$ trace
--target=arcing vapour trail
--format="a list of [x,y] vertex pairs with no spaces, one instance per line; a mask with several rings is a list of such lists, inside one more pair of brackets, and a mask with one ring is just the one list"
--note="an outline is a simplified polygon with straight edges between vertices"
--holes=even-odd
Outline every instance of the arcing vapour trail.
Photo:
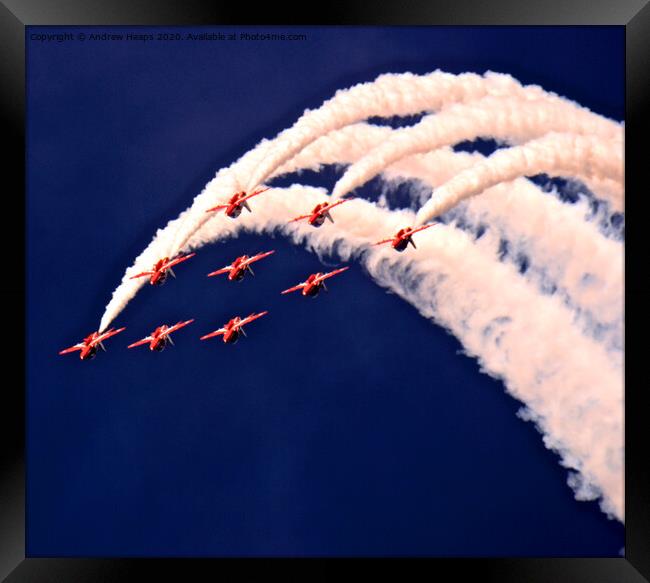
[[[485,190],[481,196],[467,200],[463,208],[455,208],[454,218],[466,224],[487,225],[496,258],[502,237],[508,242],[513,257],[526,257],[530,264],[526,276],[543,290],[554,285],[581,314],[578,318],[592,335],[596,335],[611,348],[622,350],[623,319],[621,297],[623,282],[623,255],[621,242],[600,236],[595,223],[585,221],[586,203],[569,205],[541,191],[529,181],[521,178],[510,182],[503,182]],[[364,152],[389,138],[394,129],[365,124],[356,124],[321,137],[276,171],[277,175],[295,172],[303,168],[318,169],[321,164],[354,163]],[[486,160],[479,153],[455,152],[448,148],[444,149],[403,159],[386,169],[383,175],[419,179],[431,187],[452,183],[454,177]],[[552,231],[553,237],[544,236]]]
[[[228,168],[220,170],[188,209],[162,229],[126,273],[103,314],[100,331],[106,328],[143,284],[128,277],[159,259],[249,229],[259,232],[280,229],[318,253],[335,252],[344,259],[359,257],[375,280],[388,287],[456,335],[470,354],[477,356],[488,373],[503,379],[509,391],[528,406],[525,417],[537,421],[546,445],[560,452],[564,465],[577,471],[569,480],[579,499],[601,497],[602,509],[623,520],[622,426],[623,402],[620,350],[613,341],[599,342],[584,332],[574,319],[576,304],[613,329],[621,324],[622,266],[612,279],[599,259],[608,259],[621,249],[621,243],[603,236],[593,223],[584,221],[584,207],[562,204],[556,197],[545,195],[523,178],[491,186],[482,196],[465,201],[453,209],[476,223],[489,223],[487,234],[475,240],[466,232],[442,225],[418,237],[418,251],[402,255],[390,251],[368,251],[367,244],[415,221],[412,211],[391,211],[358,199],[336,210],[337,224],[318,230],[284,223],[288,218],[322,201],[323,191],[297,186],[287,190],[273,189],[255,200],[254,213],[234,220],[205,213],[206,209],[247,185],[249,190],[268,177],[326,161],[354,163],[336,186],[343,195],[341,184],[365,165],[368,178],[392,164],[389,172],[427,180],[427,165],[434,160],[454,162],[454,168],[429,169],[428,184],[442,190],[457,177],[476,168],[487,177],[495,159],[430,149],[481,136],[496,137],[516,144],[544,137],[551,131],[589,135],[594,139],[622,144],[622,127],[536,87],[523,88],[509,76],[450,75],[438,72],[427,76],[391,75],[338,94],[316,111],[306,113],[293,127],[250,151]],[[339,136],[327,133],[372,116],[402,115],[443,110],[411,128],[391,131],[382,143],[360,145],[352,139],[333,146]],[[495,259],[499,231],[518,244],[567,293],[568,303],[558,294],[542,294],[530,273],[520,274],[514,265]],[[612,204],[622,200],[622,185],[600,166],[578,169],[577,175],[591,177]],[[430,124],[437,138],[420,149],[404,139],[416,129]],[[457,115],[474,107],[474,130],[464,129]],[[377,154],[390,145],[390,157],[381,159]],[[562,161],[548,172],[566,167]],[[532,117],[520,116],[517,111],[530,112]],[[493,114],[501,122],[494,124],[489,119]]]
[[446,226],[436,227],[429,237],[421,237],[413,254],[401,255],[391,250],[369,250],[367,244],[413,219],[412,211],[390,211],[363,200],[356,200],[338,209],[336,223],[329,229],[316,229],[302,225],[287,225],[285,219],[299,205],[313,206],[323,198],[323,190],[294,186],[288,189],[273,189],[256,204],[254,213],[234,221],[222,216],[216,218],[195,234],[189,245],[195,248],[215,240],[236,235],[241,229],[268,233],[280,231],[290,234],[294,241],[320,254],[338,254],[344,261],[357,256],[373,278],[411,303],[424,315],[450,330],[463,344],[468,353],[477,357],[486,372],[503,380],[511,394],[523,402],[545,436],[545,445],[560,452],[565,466],[579,472],[580,479],[572,478],[579,496],[595,498],[601,493],[603,509],[623,520],[623,487],[622,476],[623,432],[622,376],[620,368],[612,364],[604,347],[581,333],[573,326],[571,313],[557,297],[541,295],[521,277],[513,266],[493,261],[490,246],[472,240],[466,233]]
[[[600,118],[584,108],[545,91],[538,86],[523,86],[509,75],[488,72],[484,76],[468,73],[457,75],[436,71],[419,77],[410,73],[381,75],[373,82],[359,84],[349,89],[338,91],[334,97],[327,101],[317,110],[305,112],[295,124],[277,137],[273,151],[255,170],[250,176],[247,183],[247,191],[253,190],[270,176],[278,166],[289,160],[301,150],[322,135],[350,124],[373,117],[403,116],[439,110],[454,103],[475,101],[486,96],[507,96],[519,99],[543,100],[547,102],[570,107],[575,115]],[[616,131],[610,121],[610,128],[603,128],[607,132]]]
[[[622,133],[620,126],[566,100],[545,92],[536,86],[523,87],[510,76],[491,73],[481,77],[473,74],[451,75],[439,71],[420,77],[409,74],[380,76],[376,81],[359,85],[338,93],[317,110],[306,112],[294,125],[271,141],[262,142],[247,157],[247,163],[257,160],[243,176],[244,157],[229,169],[230,192],[240,191],[246,182],[250,191],[304,147],[328,132],[371,116],[403,115],[448,108],[439,115],[429,116],[414,127],[397,132],[390,142],[375,150],[349,169],[335,187],[334,196],[343,195],[373,176],[389,163],[383,156],[392,155],[393,161],[408,154],[426,151],[461,140],[487,135],[517,142],[541,135],[547,131],[573,131],[593,133],[608,139],[620,140]],[[176,250],[182,248],[188,238],[208,220],[200,206],[185,216],[171,245]],[[435,131],[441,142],[428,148],[417,147],[422,142],[428,145],[426,133],[433,118],[444,123]],[[466,113],[478,126],[478,133],[472,131],[464,117]]]
[[576,134],[550,133],[541,138],[530,141],[523,145],[497,151],[486,160],[458,174],[437,189],[434,196],[417,213],[416,225],[424,224],[458,204],[461,200],[482,192],[490,187],[519,177],[551,172],[557,172],[571,176],[585,176],[622,182],[623,176],[622,143],[605,143],[601,139]]
[[[389,127],[363,123],[356,123],[331,132],[320,137],[287,162],[275,169],[269,178],[300,171],[304,169],[318,170],[324,165],[332,164],[347,165],[356,163],[368,152],[390,139],[396,131]],[[443,147],[421,154],[413,154],[398,160],[382,170],[384,177],[396,176],[418,178],[432,187],[437,187],[464,170],[484,159],[482,155],[476,152],[455,152],[449,147]],[[620,180],[582,176],[583,180],[594,194],[600,199],[623,199],[623,188]],[[621,152],[617,147],[614,156],[619,159]],[[535,190],[530,183],[526,182],[531,190]],[[538,202],[542,204],[544,199],[540,198]]]
[[[358,162],[351,166],[335,186],[332,195],[337,198],[345,195],[379,173],[385,167],[407,156],[430,151],[478,137],[488,137],[517,144],[540,137],[549,132],[559,132],[592,135],[594,140],[600,137],[605,143],[613,141],[622,151],[622,129],[610,121],[573,108],[567,103],[548,102],[544,99],[523,101],[519,99],[488,96],[474,103],[452,105],[436,115],[428,115],[416,125],[398,131],[388,140],[372,150]],[[600,177],[602,173],[595,167],[585,174]],[[623,201],[614,200],[615,205]]]

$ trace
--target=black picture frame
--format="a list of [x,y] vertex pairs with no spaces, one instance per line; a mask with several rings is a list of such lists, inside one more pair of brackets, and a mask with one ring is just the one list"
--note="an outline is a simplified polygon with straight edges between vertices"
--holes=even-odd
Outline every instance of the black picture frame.
[[[634,310],[634,304],[647,296],[648,284],[632,262],[641,244],[643,215],[637,208],[645,193],[637,192],[644,153],[643,134],[648,127],[643,106],[650,88],[650,58],[647,53],[650,36],[650,7],[645,0],[551,0],[531,2],[508,0],[486,3],[459,0],[437,3],[421,1],[346,2],[345,7],[322,6],[321,14],[309,5],[302,15],[298,6],[283,14],[277,6],[251,10],[251,6],[228,3],[211,4],[194,1],[153,0],[139,1],[68,0],[62,3],[43,0],[11,0],[0,3],[0,72],[0,109],[7,148],[3,168],[12,180],[5,193],[5,216],[25,218],[24,200],[19,193],[25,191],[25,26],[33,25],[179,25],[283,23],[310,24],[314,15],[321,16],[319,24],[374,25],[616,25],[626,27],[626,188],[631,191],[626,207],[626,306],[633,317],[626,321],[626,474],[626,532],[625,557],[615,558],[528,559],[524,558],[476,559],[432,559],[417,562],[417,569],[429,575],[451,572],[455,581],[470,577],[491,581],[544,582],[640,582],[650,580],[650,480],[647,424],[643,418],[642,393],[648,384],[635,384],[635,379],[647,378],[642,367],[643,343],[628,340],[641,337],[646,328],[643,310]],[[22,307],[3,314],[9,337],[3,352],[6,364],[0,421],[3,460],[0,469],[0,577],[11,583],[22,581],[128,581],[165,575],[180,580],[192,580],[191,572],[222,574],[226,566],[236,566],[240,576],[247,576],[249,565],[206,559],[123,559],[25,558],[25,387],[28,372],[20,353],[25,348],[25,256],[15,244],[23,239],[8,226],[3,232],[5,281],[0,291],[5,306]],[[382,561],[382,572],[403,575],[406,564],[402,561]],[[293,563],[314,571],[312,561]],[[266,569],[267,562],[254,561],[254,566]]]

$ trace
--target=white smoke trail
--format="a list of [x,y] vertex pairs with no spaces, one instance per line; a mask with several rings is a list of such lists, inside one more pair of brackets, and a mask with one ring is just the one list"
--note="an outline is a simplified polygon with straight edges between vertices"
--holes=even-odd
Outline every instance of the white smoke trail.
[[[621,243],[601,236],[595,224],[584,220],[589,208],[586,202],[573,205],[564,204],[556,198],[543,193],[531,182],[523,178],[489,187],[481,196],[468,200],[462,208],[455,209],[454,218],[476,225],[489,225],[489,231],[484,242],[490,241],[496,257],[501,236],[509,242],[512,256],[525,256],[531,264],[526,277],[543,289],[553,285],[566,294],[568,301],[579,309],[584,328],[600,338],[608,347],[622,350],[623,321],[621,297],[623,286],[623,251]],[[320,137],[287,163],[277,169],[273,176],[299,171],[304,167],[316,170],[323,164],[355,162],[369,149],[388,139],[394,130],[366,124],[356,124]],[[454,152],[447,147],[436,151],[405,158],[384,170],[384,175],[420,179],[432,187],[445,183],[457,175],[470,171],[486,159],[478,153]],[[309,210],[306,203],[300,212]],[[617,360],[622,360],[622,351]]]
[[[317,171],[326,165],[335,165],[346,166],[359,160],[370,150],[378,146],[392,136],[396,130],[389,127],[360,122],[328,133],[318,138],[288,161],[275,169],[268,179],[308,169]],[[426,174],[426,182],[432,186],[438,186],[462,170],[484,158],[480,155],[463,152],[455,152],[450,148],[442,148],[425,154],[414,155],[394,163],[383,172],[388,176],[421,177]]]
[[[307,169],[318,171],[325,165],[349,165],[358,161],[369,151],[391,138],[396,130],[386,126],[380,126],[361,122],[350,125],[321,136],[284,164],[276,168],[268,178],[273,178]],[[484,160],[484,156],[476,152],[454,152],[451,147],[446,146],[426,153],[414,154],[396,161],[381,171],[385,178],[417,178],[432,187],[437,187],[472,165]],[[623,198],[623,188],[621,182],[607,178],[596,178],[592,176],[585,182],[598,198]],[[530,190],[536,188],[529,181],[525,181]],[[516,181],[516,184],[524,184],[524,181]],[[543,200],[539,199],[538,204],[543,204]]]
[[[472,102],[486,95],[478,107],[478,116],[499,117],[489,110],[491,98],[495,100],[490,106],[499,107],[506,105],[533,108],[533,117],[539,124],[545,121],[552,124],[550,129],[570,130],[573,126],[614,140],[621,133],[618,125],[566,100],[545,92],[538,86],[523,87],[509,75],[489,73],[482,77],[473,74],[451,75],[438,71],[419,78],[411,74],[380,76],[375,82],[357,85],[351,89],[339,92],[316,111],[307,112],[290,128],[271,141],[263,141],[247,155],[246,173],[241,172],[243,161],[222,177],[227,185],[213,191],[223,201],[228,194],[241,190],[247,180],[249,191],[270,175],[274,170],[302,148],[328,132],[374,115],[403,115],[440,109],[458,101]],[[201,205],[195,212],[187,213],[178,225],[176,237],[170,242],[170,253],[182,248],[189,237],[208,220]],[[337,185],[339,189],[342,183],[367,157],[353,166]],[[514,129],[511,133],[516,140],[517,133]]]
[[[416,125],[396,131],[391,138],[372,150],[358,162],[351,166],[335,186],[333,196],[337,198],[345,195],[377,174],[384,168],[404,157],[429,151],[479,137],[488,137],[517,144],[536,138],[553,131],[567,133],[586,134],[599,137],[607,142],[622,143],[622,128],[611,121],[577,109],[565,103],[550,102],[541,99],[523,101],[517,98],[488,96],[475,103],[453,105],[434,115],[427,116]],[[592,169],[594,175],[599,176],[597,169]]]
[[[373,116],[387,116],[417,114],[423,111],[434,111],[457,101],[472,101],[487,95],[518,95],[522,98],[540,98],[544,96],[551,100],[558,99],[536,86],[523,87],[509,75],[487,73],[484,77],[469,73],[457,75],[436,71],[426,76],[417,76],[409,73],[380,75],[374,82],[359,84],[349,89],[339,91],[315,111],[306,111],[292,127],[282,132],[273,141],[263,141],[249,153],[249,162],[256,158],[256,163],[247,164],[247,173],[228,173],[233,180],[227,189],[217,193],[222,201],[229,194],[242,190],[251,192],[273,173],[275,169],[319,137],[331,131]],[[171,246],[174,250],[182,247],[187,239],[204,224],[207,219],[201,211],[197,213],[187,213]]]
[[612,364],[603,346],[581,334],[571,322],[572,315],[557,297],[541,295],[521,277],[511,265],[495,262],[490,248],[457,229],[441,226],[418,238],[418,248],[402,255],[389,248],[385,250],[368,249],[367,244],[412,222],[412,211],[388,211],[363,200],[355,200],[338,209],[336,224],[320,229],[299,225],[286,225],[286,219],[298,204],[314,205],[322,200],[324,191],[296,185],[288,189],[273,189],[260,199],[253,214],[242,215],[236,222],[220,215],[196,233],[189,242],[190,249],[234,235],[243,230],[264,233],[282,232],[320,254],[338,254],[344,261],[357,256],[373,278],[414,305],[422,314],[448,329],[460,340],[468,353],[478,358],[485,371],[503,380],[510,393],[527,406],[524,418],[533,419],[545,435],[545,444],[559,453],[565,466],[580,473],[578,478],[572,476],[571,483],[582,497],[588,491],[593,499],[602,494],[602,509],[623,521],[623,406],[622,371]]
[[437,189],[434,195],[419,211],[416,218],[416,224],[421,225],[450,209],[462,200],[483,192],[486,188],[524,176],[552,172],[557,172],[571,176],[585,176],[600,179],[610,179],[622,183],[623,175],[622,143],[605,143],[598,138],[573,134],[551,133],[541,138],[530,141],[523,145],[497,151],[485,160],[458,174]]
[[[623,324],[621,297],[623,270],[623,256],[621,243],[603,239],[594,225],[584,221],[586,204],[568,205],[540,192],[530,181],[521,179],[489,190],[479,199],[472,200],[463,210],[463,219],[493,226],[495,231],[485,238],[484,244],[490,241],[497,255],[500,235],[508,238],[515,256],[526,256],[532,265],[527,277],[543,289],[555,284],[567,296],[567,300],[576,307],[583,328],[610,347],[618,349],[617,362],[622,362]],[[395,130],[366,124],[355,124],[321,137],[276,171],[273,176],[297,171],[304,167],[318,169],[322,163],[355,162],[369,149],[387,140]],[[448,148],[400,160],[385,170],[388,174],[420,178],[432,186],[437,186],[485,158],[479,154],[455,153]],[[308,211],[307,204],[299,212]],[[553,231],[553,237],[543,236]]]
[[[595,120],[599,117],[576,104],[545,91],[539,86],[523,86],[509,75],[487,72],[484,76],[468,73],[453,75],[439,70],[419,77],[410,73],[381,75],[373,82],[359,84],[349,89],[339,91],[314,112],[307,110],[292,127],[281,133],[276,139],[274,149],[254,171],[249,177],[247,191],[253,190],[269,177],[277,167],[283,164],[320,136],[353,123],[373,117],[403,116],[439,110],[453,103],[475,101],[487,95],[514,97],[520,99],[542,100],[569,108],[578,116],[590,117]],[[607,135],[616,129],[602,121],[601,125]]]

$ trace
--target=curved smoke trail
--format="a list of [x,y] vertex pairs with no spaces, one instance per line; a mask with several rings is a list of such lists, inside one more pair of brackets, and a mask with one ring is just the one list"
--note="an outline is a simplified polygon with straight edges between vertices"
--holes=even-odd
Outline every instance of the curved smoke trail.
[[[317,171],[326,165],[348,166],[357,162],[369,151],[379,146],[391,138],[397,130],[388,127],[361,122],[328,133],[318,138],[288,161],[275,169],[268,178],[301,171],[306,169]],[[461,171],[484,160],[484,156],[476,152],[455,152],[450,146],[444,146],[438,149],[401,158],[381,170],[384,177],[395,177],[418,178],[431,187],[438,187]],[[616,198],[622,200],[623,192],[621,181],[608,178],[600,178],[593,175],[582,178],[598,198]],[[617,148],[614,154],[614,158],[620,158],[621,151]],[[543,204],[543,199],[539,198],[539,204]],[[581,216],[580,223],[585,218]]]
[[[620,242],[600,236],[595,224],[585,220],[588,204],[568,205],[542,192],[531,182],[522,178],[489,187],[478,197],[466,201],[464,208],[456,207],[451,219],[465,224],[486,225],[496,257],[503,237],[508,243],[511,256],[515,259],[525,257],[529,265],[525,276],[543,290],[552,287],[580,312],[579,316],[587,333],[599,338],[610,347],[622,351],[623,319],[621,297],[623,282],[623,250]],[[317,171],[322,164],[348,164],[356,161],[369,149],[386,140],[396,130],[367,124],[356,124],[321,137],[276,171],[275,175],[298,172],[305,167]],[[384,170],[384,175],[396,181],[398,176],[407,179],[417,178],[434,189],[487,160],[479,153],[456,152],[445,148],[436,151],[405,158]],[[311,210],[305,205],[299,212]],[[436,190],[436,201],[441,190]],[[544,236],[552,231],[553,237]]]
[[[246,175],[237,174],[231,166],[229,189],[222,192],[214,192],[224,199],[226,193],[239,191],[245,183],[256,185],[302,148],[330,131],[371,116],[402,115],[445,108],[452,110],[451,129],[465,128],[465,137],[455,139],[470,139],[480,134],[473,133],[453,112],[468,113],[455,101],[472,102],[482,97],[481,102],[468,111],[474,113],[476,123],[483,123],[483,131],[492,135],[505,134],[504,138],[516,141],[544,133],[543,123],[550,124],[547,130],[578,131],[595,133],[609,139],[620,139],[621,130],[620,126],[566,100],[545,92],[537,86],[523,87],[509,75],[486,74],[484,78],[473,74],[451,75],[437,71],[421,78],[410,74],[380,76],[375,82],[362,84],[338,93],[317,110],[307,112],[290,128],[271,141],[262,141],[250,154],[249,162],[256,158],[257,163],[250,165]],[[187,213],[171,246],[175,250],[182,248],[189,237],[208,220],[199,207],[196,213]],[[364,163],[371,159],[371,173],[354,187],[362,183],[372,175],[372,163],[382,165],[377,156],[369,155],[353,166],[336,185],[334,194],[338,196],[347,193],[346,179],[355,181],[359,168],[363,174]],[[417,141],[421,139],[418,130],[427,129],[431,118],[446,119],[450,117],[449,110],[436,116],[430,116],[415,126],[396,133],[401,144],[413,148],[412,131]],[[493,109],[509,108],[505,115]],[[515,112],[523,110],[530,115],[522,116]],[[486,123],[494,117],[498,123]],[[382,154],[386,147],[375,149]]]
[[410,73],[381,75],[374,82],[362,83],[345,90],[340,90],[317,110],[305,112],[292,127],[284,131],[277,137],[273,153],[264,160],[249,177],[247,191],[253,190],[269,177],[277,167],[287,161],[320,136],[353,123],[372,117],[404,116],[439,110],[454,103],[475,101],[488,95],[538,100],[570,106],[576,114],[599,117],[576,104],[545,91],[539,86],[523,86],[510,75],[488,72],[483,76],[470,73],[455,75],[437,70],[427,75],[419,76]]
[[421,225],[450,209],[466,198],[479,194],[489,187],[521,177],[553,172],[571,176],[584,176],[623,182],[623,150],[621,142],[606,143],[597,138],[575,134],[551,133],[541,138],[527,142],[523,145],[496,151],[487,159],[456,175],[437,189],[434,196],[421,208],[416,217],[416,224]]
[[622,143],[622,128],[611,121],[577,109],[567,103],[548,102],[542,99],[523,101],[519,99],[488,96],[479,101],[466,104],[452,105],[437,114],[427,116],[415,125],[398,131],[388,140],[372,150],[358,162],[351,166],[335,186],[332,194],[336,198],[344,196],[376,175],[384,168],[404,157],[433,150],[480,137],[487,137],[516,144],[540,137],[549,132],[575,133],[601,137],[604,141]]

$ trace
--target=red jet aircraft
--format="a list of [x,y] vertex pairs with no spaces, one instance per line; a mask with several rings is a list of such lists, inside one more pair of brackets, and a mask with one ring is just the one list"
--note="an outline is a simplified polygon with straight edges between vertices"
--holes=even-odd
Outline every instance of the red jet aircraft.
[[148,336],[136,342],[129,345],[128,348],[132,348],[149,343],[149,350],[159,352],[164,350],[168,342],[174,345],[172,340],[170,334],[191,323],[195,320],[190,318],[190,320],[180,322],[170,327],[166,325],[162,325],[158,327]]
[[401,229],[391,238],[385,239],[373,244],[374,245],[379,245],[391,242],[392,247],[397,251],[400,252],[404,251],[409,243],[415,248],[417,248],[411,236],[418,232],[437,225],[437,223],[433,223],[416,228],[408,227]]
[[241,281],[244,277],[247,271],[254,275],[254,273],[250,265],[252,263],[262,259],[274,253],[274,249],[272,251],[261,253],[251,257],[247,255],[243,255],[235,259],[232,264],[208,274],[208,277],[210,277],[225,273],[228,273],[228,279],[231,281]]
[[323,225],[326,219],[334,223],[333,219],[329,211],[337,206],[338,206],[353,199],[344,199],[333,203],[329,202],[324,202],[319,204],[312,210],[310,214],[302,215],[293,219],[288,222],[294,222],[306,219],[308,219],[309,224],[317,228]]
[[105,347],[103,345],[103,341],[110,337],[119,333],[127,328],[123,327],[116,330],[111,328],[107,331],[100,334],[99,332],[94,332],[86,337],[85,337],[83,341],[69,348],[63,350],[58,353],[61,355],[80,350],[80,359],[84,360],[88,360],[95,357],[99,346],[105,351]]
[[225,214],[231,218],[236,219],[245,207],[250,213],[252,211],[247,201],[251,198],[260,194],[270,189],[270,187],[259,189],[249,194],[244,191],[239,192],[233,195],[226,204],[221,204],[207,210],[206,212],[210,212],[222,210],[225,210]]
[[172,269],[172,267],[196,255],[196,253],[191,253],[186,255],[177,257],[173,259],[166,257],[156,262],[151,271],[146,271],[131,277],[130,279],[136,279],[145,276],[150,276],[150,285],[163,285],[167,279],[169,273],[174,277],[176,277]]
[[203,336],[199,339],[204,340],[221,335],[223,335],[223,343],[235,343],[239,339],[240,333],[246,336],[243,326],[267,314],[269,311],[264,311],[258,314],[253,313],[243,319],[238,316],[231,319],[222,328]]
[[306,281],[286,290],[282,291],[281,294],[287,294],[302,289],[302,296],[316,297],[322,288],[328,291],[325,285],[324,280],[347,270],[350,267],[344,267],[328,273],[320,273],[320,272],[312,274],[308,277]]

